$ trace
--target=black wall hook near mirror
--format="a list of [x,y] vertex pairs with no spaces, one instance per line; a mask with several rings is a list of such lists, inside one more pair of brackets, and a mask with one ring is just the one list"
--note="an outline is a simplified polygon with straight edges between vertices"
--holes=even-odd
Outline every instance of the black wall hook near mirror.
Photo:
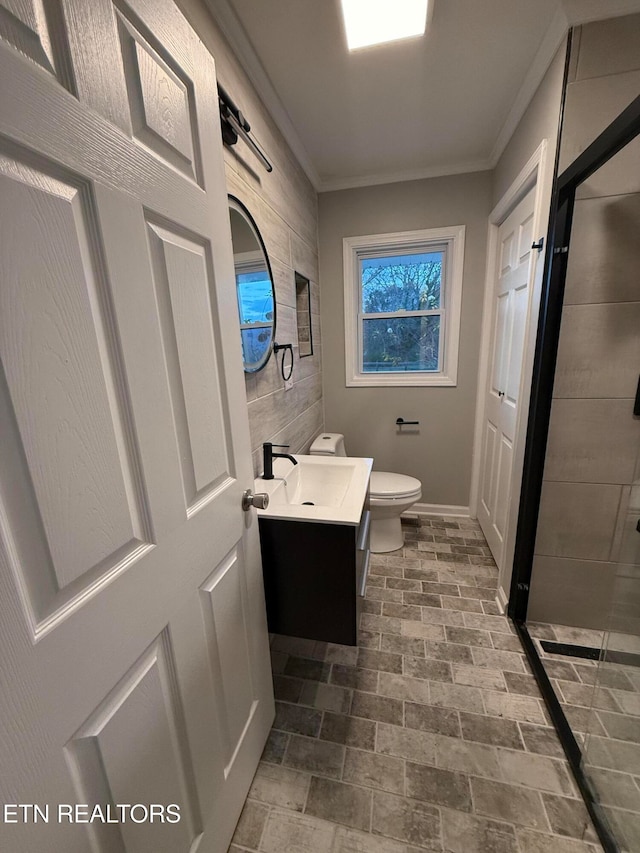
[[[276,355],[279,351],[283,351],[280,370],[283,381],[287,381],[292,377],[294,362],[293,345],[292,343],[281,345],[275,342],[274,341],[273,350]],[[291,358],[287,376],[285,374],[285,365],[286,351],[289,350]]]

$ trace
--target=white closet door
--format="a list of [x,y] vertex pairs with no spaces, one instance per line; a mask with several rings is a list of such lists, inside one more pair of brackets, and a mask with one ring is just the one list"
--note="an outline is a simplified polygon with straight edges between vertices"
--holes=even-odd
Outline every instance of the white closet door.
[[504,544],[511,499],[513,450],[517,420],[524,344],[534,260],[532,251],[535,193],[535,186],[524,197],[501,225],[498,232],[498,263],[492,304],[493,328],[490,365],[485,407],[485,418],[482,449],[478,519],[499,569],[501,569],[504,555]]

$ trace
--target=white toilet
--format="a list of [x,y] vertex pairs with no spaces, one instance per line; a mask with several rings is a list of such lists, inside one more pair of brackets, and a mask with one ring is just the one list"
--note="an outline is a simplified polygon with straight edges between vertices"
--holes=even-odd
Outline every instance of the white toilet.
[[[421,483],[418,479],[401,474],[373,471],[370,480],[371,537],[370,550],[375,553],[383,553],[396,550],[403,547],[404,539],[401,527],[400,516],[421,498]],[[312,442],[309,453],[313,455],[346,457],[343,434],[323,433]]]

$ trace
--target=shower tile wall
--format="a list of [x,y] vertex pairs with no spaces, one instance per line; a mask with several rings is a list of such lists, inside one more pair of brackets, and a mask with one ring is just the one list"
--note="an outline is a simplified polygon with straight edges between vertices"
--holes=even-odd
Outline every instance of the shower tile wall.
[[[638,275],[638,235],[640,231],[640,140],[636,140],[583,184],[577,196],[567,278],[529,608],[530,620],[591,628],[607,627],[620,542],[632,481],[638,477],[638,448],[640,444],[640,419],[631,416],[640,367],[640,279]],[[640,14],[582,26],[575,32],[561,143],[560,173],[640,92]]]
[[[267,440],[290,445],[294,452],[305,452],[314,437],[323,429],[322,370],[317,242],[317,194],[285,140],[268,114],[258,95],[202,0],[176,0],[179,6],[215,58],[218,79],[249,119],[253,134],[273,164],[273,172],[268,174],[241,140],[233,149],[225,148],[225,165],[228,191],[244,203],[254,218],[263,237],[273,271],[277,305],[277,342],[294,344],[293,389],[286,391],[274,356],[263,371],[245,377],[254,465],[257,474],[261,465],[259,447]],[[311,281],[313,356],[299,360],[297,340],[295,271]]]

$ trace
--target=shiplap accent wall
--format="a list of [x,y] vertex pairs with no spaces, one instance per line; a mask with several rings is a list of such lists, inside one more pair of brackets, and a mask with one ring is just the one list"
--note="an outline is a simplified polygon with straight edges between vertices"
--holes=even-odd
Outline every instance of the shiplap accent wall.
[[[640,361],[640,294],[637,270],[637,235],[640,222],[640,139],[636,139],[582,185],[577,195],[567,277],[529,607],[529,619],[597,629],[610,627],[618,596],[637,600],[638,578],[627,576],[618,563],[628,518],[631,484],[640,474],[638,453],[640,422],[632,414]],[[585,25],[574,32],[560,153],[560,173],[636,97],[640,87],[640,14]]]
[[[178,4],[214,57],[219,81],[249,120],[254,135],[274,166],[273,172],[268,174],[241,139],[233,149],[225,148],[225,162],[228,191],[244,203],[256,221],[266,246],[274,276],[277,304],[277,342],[294,344],[293,388],[285,392],[278,363],[273,355],[264,370],[245,378],[255,473],[261,470],[261,444],[265,441],[290,445],[292,452],[306,452],[312,440],[323,428],[322,367],[317,237],[317,194],[282,135],[272,120],[209,11],[202,0],[178,0]],[[314,355],[299,359],[297,337],[295,271],[311,281],[311,306]]]

